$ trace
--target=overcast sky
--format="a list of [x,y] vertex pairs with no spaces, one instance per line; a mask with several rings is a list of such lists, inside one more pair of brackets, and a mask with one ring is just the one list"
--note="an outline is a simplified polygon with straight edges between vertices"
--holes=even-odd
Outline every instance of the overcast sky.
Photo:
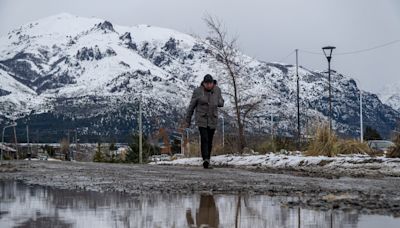
[[[332,45],[337,47],[334,53],[349,52],[372,47],[392,41],[400,39],[400,0],[240,0],[114,0],[110,1],[102,0],[0,0],[0,35],[4,35],[10,30],[28,22],[59,13],[66,12],[80,16],[104,18],[116,24],[129,26],[139,24],[146,24],[174,29],[183,32],[205,36],[207,31],[202,19],[207,14],[218,16],[226,25],[228,32],[239,37],[239,47],[243,53],[264,61],[279,61],[296,49],[322,53],[321,46]],[[377,92],[385,85],[400,81],[400,42],[396,43],[373,51],[349,55],[342,55],[334,56],[332,62],[332,68],[346,75],[359,79],[363,89]],[[300,52],[299,60],[301,65],[311,69],[322,70],[327,69],[327,63],[324,56]],[[284,62],[295,63],[295,56],[291,54]]]

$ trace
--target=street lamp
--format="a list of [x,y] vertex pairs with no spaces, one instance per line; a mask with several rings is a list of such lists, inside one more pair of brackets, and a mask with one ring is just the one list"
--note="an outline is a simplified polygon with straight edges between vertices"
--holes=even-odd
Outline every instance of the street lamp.
[[328,61],[328,74],[329,92],[329,127],[331,132],[332,130],[332,107],[331,90],[331,73],[330,64],[332,56],[332,54],[333,50],[337,47],[331,46],[326,46],[322,48],[322,49]]
[[12,127],[16,127],[17,125],[17,123],[13,123],[13,124],[3,127],[2,136],[2,144],[1,151],[1,155],[0,156],[2,162],[3,159],[3,155],[4,139],[4,133],[6,128]]
[[[360,142],[363,143],[363,103],[362,99],[363,97],[362,90],[363,89],[359,88],[360,95],[359,101],[360,123]],[[352,79],[355,79],[357,82],[359,87],[361,86],[361,84],[359,80],[355,78]]]
[[295,50],[296,54],[296,75],[297,93],[297,149],[300,150],[301,131],[300,120],[300,87],[299,82],[298,65],[298,49]]

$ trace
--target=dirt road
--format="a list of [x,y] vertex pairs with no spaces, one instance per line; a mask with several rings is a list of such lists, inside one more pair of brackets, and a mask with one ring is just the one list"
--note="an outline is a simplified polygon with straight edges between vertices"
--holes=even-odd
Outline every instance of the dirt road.
[[400,215],[400,178],[395,177],[365,178],[350,178],[346,177],[336,178],[313,177],[309,175],[302,175],[290,171],[278,173],[273,171],[229,168],[215,168],[207,171],[199,167],[116,164],[42,161],[13,161],[0,164],[0,179],[10,179],[23,181],[29,184],[36,184],[65,189],[72,189],[102,191],[115,191],[136,194],[173,193],[189,194],[203,192],[224,193],[259,194],[286,196],[294,196],[284,204],[291,206],[299,205],[307,207],[326,209],[336,208],[345,209],[355,209],[368,212]]

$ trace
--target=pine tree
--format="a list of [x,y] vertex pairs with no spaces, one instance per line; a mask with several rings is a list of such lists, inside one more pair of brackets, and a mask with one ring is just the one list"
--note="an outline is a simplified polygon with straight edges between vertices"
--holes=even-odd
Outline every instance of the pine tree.
[[94,156],[93,161],[96,162],[104,162],[105,160],[104,154],[102,153],[101,148],[101,143],[98,143],[97,150]]
[[364,140],[368,141],[369,140],[381,140],[382,138],[378,131],[375,129],[369,126],[366,126],[366,128],[364,134]]
[[[131,163],[139,163],[139,136],[137,135],[133,135],[132,138],[132,143],[129,144],[129,149],[126,158],[126,162]],[[153,148],[147,141],[144,137],[142,147],[143,145],[143,152],[142,157],[143,155],[143,160],[145,163],[148,159],[148,158],[150,155],[151,150],[153,150]]]

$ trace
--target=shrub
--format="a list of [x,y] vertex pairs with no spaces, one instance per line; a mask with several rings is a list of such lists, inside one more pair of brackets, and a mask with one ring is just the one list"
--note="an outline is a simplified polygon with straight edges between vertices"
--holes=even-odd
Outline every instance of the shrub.
[[392,158],[400,158],[400,134],[397,134],[397,135],[394,140],[395,146],[389,149],[389,150],[386,155],[387,157]]
[[[218,144],[214,145],[213,143],[213,150],[211,154],[213,156],[223,155],[227,154],[231,154],[232,148],[228,146],[222,146],[222,144]],[[234,148],[232,149],[236,149],[238,148]],[[200,153],[201,155],[201,152]]]
[[101,150],[101,145],[102,144],[98,143],[97,149],[94,155],[93,160],[95,162],[105,162],[105,156],[103,152]]
[[255,146],[255,151],[259,152],[260,153],[266,153],[273,152],[275,150],[275,146],[271,139],[268,139]]
[[316,132],[313,139],[312,139],[308,148],[308,149],[305,154],[309,156],[319,156],[321,155],[331,157],[331,156],[335,156],[337,153],[337,146],[338,139],[335,133],[330,131],[330,130],[328,125],[325,124],[318,127],[317,126]]
[[366,143],[362,143],[356,140],[340,140],[338,143],[337,149],[336,152],[338,154],[370,154],[373,152],[372,151]]
[[[189,147],[189,149],[186,145],[185,152],[185,157],[201,157],[200,146],[198,142],[199,141],[192,141],[188,143]],[[213,152],[212,155],[215,155]]]
[[382,138],[378,131],[375,129],[369,126],[366,126],[366,128],[364,134],[364,140],[368,141],[369,140],[381,140]]
[[46,146],[42,147],[43,150],[47,152],[47,153],[50,157],[54,157],[55,153],[55,151],[54,147],[48,145],[44,145]]
[[334,132],[330,132],[328,125],[320,125],[317,129],[313,139],[311,141],[307,151],[305,154],[309,156],[327,156],[329,157],[336,156],[339,154],[367,154],[371,155],[372,151],[366,143],[362,143],[356,140],[339,139]]
[[[224,146],[222,146],[222,138],[220,137],[214,137],[213,144],[213,149],[211,154],[212,156],[229,154],[233,154],[238,153],[238,148],[237,141],[238,143],[237,136],[238,135],[226,134],[225,135],[224,142]],[[201,157],[201,153],[199,149],[197,149],[198,155],[199,153]],[[199,144],[197,143],[198,148],[200,148]]]
[[[139,135],[136,134],[131,137],[132,141],[129,145],[129,149],[126,157],[125,162],[132,163],[139,163]],[[148,161],[149,156],[152,154],[156,154],[159,150],[148,143],[146,137],[143,137],[142,142],[142,160],[144,163]]]
[[117,146],[116,148],[115,143],[111,143],[109,147],[109,150],[112,151],[116,151],[117,150]]

